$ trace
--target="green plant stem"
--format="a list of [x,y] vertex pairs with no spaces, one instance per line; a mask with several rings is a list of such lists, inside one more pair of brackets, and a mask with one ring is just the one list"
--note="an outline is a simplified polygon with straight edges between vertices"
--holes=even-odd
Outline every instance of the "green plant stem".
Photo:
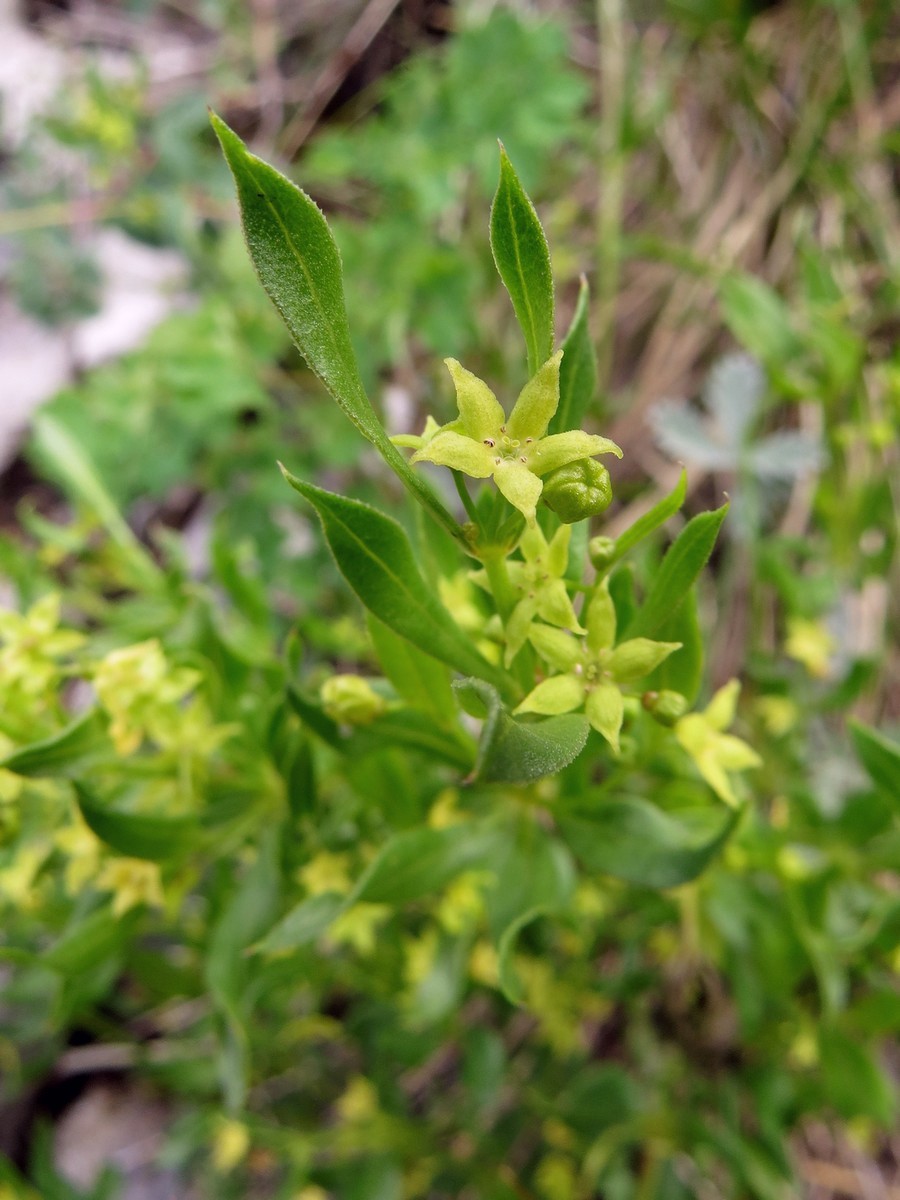
[[596,0],[600,107],[599,136],[599,193],[597,219],[597,272],[596,303],[600,332],[598,344],[598,385],[601,393],[608,387],[613,357],[616,305],[622,255],[622,230],[625,186],[625,157],[620,143],[625,102],[627,54],[626,50],[624,0]]
[[477,525],[479,524],[478,515],[471,497],[466,486],[465,481],[461,472],[457,470],[451,470],[455,486],[467,515],[472,522]]

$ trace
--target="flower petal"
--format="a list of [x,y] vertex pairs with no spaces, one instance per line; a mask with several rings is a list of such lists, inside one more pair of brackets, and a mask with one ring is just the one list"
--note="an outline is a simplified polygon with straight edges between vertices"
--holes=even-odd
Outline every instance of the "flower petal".
[[681,648],[682,643],[660,642],[645,638],[635,638],[622,643],[614,650],[608,661],[608,668],[614,679],[620,683],[633,682],[649,674],[676,650]]
[[548,552],[549,547],[545,537],[539,525],[534,525],[525,529],[519,543],[519,547],[526,562],[533,563],[544,559]]
[[528,436],[536,440],[543,437],[559,403],[559,379],[560,363],[563,353],[561,349],[544,363],[521,391],[507,423],[509,437],[524,441]]
[[705,720],[713,729],[721,731],[727,729],[733,721],[735,716],[738,697],[741,689],[740,680],[732,679],[717,691],[704,711]]
[[441,432],[412,456],[410,461],[414,463],[426,461],[456,469],[474,478],[487,478],[495,471],[494,458],[487,447],[469,437],[453,432]]
[[461,420],[462,432],[479,442],[496,437],[505,420],[503,409],[486,383],[452,358],[446,358],[445,362],[455,385],[458,408]]
[[551,575],[557,577],[562,577],[565,573],[568,562],[569,547],[571,538],[572,525],[563,524],[558,529],[549,543],[547,561],[548,569]]
[[609,648],[614,644],[616,633],[616,617],[615,608],[608,589],[606,580],[596,589],[585,614],[585,624],[587,628],[587,644],[589,649],[594,652]]
[[564,674],[547,679],[536,686],[515,710],[516,714],[531,712],[544,715],[557,715],[575,710],[581,705],[584,699],[584,687],[580,679],[571,674]]
[[713,747],[693,759],[702,777],[719,798],[732,807],[738,807],[738,800],[726,773]]
[[555,579],[541,584],[537,594],[537,610],[542,619],[552,625],[576,632],[585,633],[579,623],[563,580]]
[[586,713],[591,724],[609,743],[618,755],[619,749],[619,737],[624,715],[624,706],[622,694],[613,683],[601,683],[588,694],[585,706]]
[[536,505],[543,487],[542,482],[522,463],[504,459],[496,466],[491,458],[493,476],[498,488],[505,498],[524,515],[529,524],[535,523]]
[[581,658],[581,646],[579,642],[561,629],[543,625],[533,625],[529,634],[529,639],[542,658],[556,668],[565,671],[572,671]]
[[529,450],[529,467],[536,475],[542,475],[571,462],[601,454],[612,453],[621,458],[623,453],[618,446],[609,439],[596,435],[591,435],[581,431],[572,431],[543,438]]
[[513,610],[505,626],[506,646],[504,658],[504,665],[508,670],[513,660],[527,640],[537,608],[537,603],[532,597],[526,597],[518,603]]
[[717,759],[723,768],[729,771],[739,771],[762,766],[762,760],[758,753],[743,740],[735,736],[727,734],[721,734],[716,738],[715,749]]

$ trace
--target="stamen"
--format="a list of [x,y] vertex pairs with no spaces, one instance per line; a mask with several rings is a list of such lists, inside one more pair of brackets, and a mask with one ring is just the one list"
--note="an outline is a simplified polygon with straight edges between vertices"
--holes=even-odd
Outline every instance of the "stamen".
[[485,438],[483,444],[489,448],[493,448],[495,444],[495,439],[489,438]]

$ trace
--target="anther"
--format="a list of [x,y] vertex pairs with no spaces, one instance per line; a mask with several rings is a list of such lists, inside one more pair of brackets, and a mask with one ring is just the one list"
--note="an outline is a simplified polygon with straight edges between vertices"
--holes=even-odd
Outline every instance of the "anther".
[[495,444],[495,440],[491,438],[485,438],[483,444],[489,448],[493,448]]

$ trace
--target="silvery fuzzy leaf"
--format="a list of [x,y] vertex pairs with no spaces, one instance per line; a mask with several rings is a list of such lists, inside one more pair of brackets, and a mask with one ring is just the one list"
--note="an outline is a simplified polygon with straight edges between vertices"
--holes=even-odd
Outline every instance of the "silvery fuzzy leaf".
[[818,441],[803,432],[789,430],[772,433],[748,451],[748,465],[756,476],[762,479],[779,479],[790,480],[821,470],[826,460],[825,452]]
[[709,422],[688,407],[686,402],[669,400],[661,403],[649,411],[647,420],[661,449],[677,461],[689,462],[707,470],[732,470],[737,466],[738,455],[731,446],[721,444],[713,438]]
[[712,366],[703,391],[703,403],[713,417],[722,443],[736,449],[744,443],[750,426],[759,414],[766,384],[765,375],[759,363],[749,355],[737,353],[722,357]]

